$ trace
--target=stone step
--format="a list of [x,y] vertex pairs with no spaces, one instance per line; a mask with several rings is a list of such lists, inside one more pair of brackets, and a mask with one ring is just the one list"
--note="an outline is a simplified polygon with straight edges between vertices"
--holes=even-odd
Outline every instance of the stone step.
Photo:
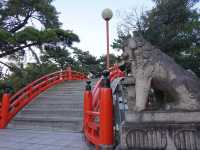
[[32,120],[13,120],[11,124],[8,125],[8,128],[21,129],[27,129],[34,130],[32,129],[36,130],[34,129],[41,130],[51,130],[62,131],[79,132],[82,130],[82,123],[80,122],[66,122],[58,121],[60,122],[54,121],[46,121],[44,122],[40,121],[40,122]]
[[[85,83],[79,84],[74,84],[64,83],[66,84],[62,84],[61,86],[58,86],[50,88],[50,90],[53,89],[71,89],[75,88],[79,89],[84,88],[86,84]],[[67,84],[69,86],[64,86]]]
[[48,121],[54,122],[58,122],[56,123],[63,122],[78,122],[78,123],[82,122],[82,117],[77,117],[65,116],[49,115],[37,115],[31,114],[33,115],[18,114],[17,116],[16,114],[14,121],[34,121],[39,123],[40,122],[50,122]]
[[[83,89],[84,88],[86,84],[85,83],[81,84],[72,84],[66,83],[66,84],[62,84],[62,86],[58,86],[50,88],[50,90],[53,89],[62,89],[60,90],[65,89],[76,89],[74,88],[79,89]],[[67,84],[68,86],[64,86]]]
[[76,95],[83,95],[84,94],[84,90],[76,90],[72,91],[73,90],[69,91],[49,91],[46,93],[42,93],[39,95],[49,95],[47,94],[54,95],[58,95],[58,96],[63,94],[64,95],[71,95],[72,93]]
[[[51,88],[47,90],[51,92],[56,91],[61,91],[65,92],[70,91],[74,91],[78,90],[81,91],[85,89],[85,87],[78,85],[76,86],[78,86],[77,89],[74,85],[74,87],[66,88],[68,87],[58,87],[54,88],[56,87],[51,87]],[[45,94],[47,91],[44,91]],[[68,86],[70,86],[69,84]]]
[[79,133],[82,129],[83,109],[83,98],[85,86],[86,85],[85,81],[67,81],[53,87],[42,93],[38,96],[28,105],[20,112],[19,112],[11,122],[8,127],[10,128],[25,129],[39,129],[46,130],[44,129],[53,130],[60,130],[79,131]]
[[57,111],[65,111],[78,112],[82,112],[83,110],[82,106],[79,107],[81,108],[75,108],[67,107],[69,108],[63,107],[51,107],[53,108],[47,107],[28,107],[22,108],[24,109],[20,112],[27,111],[54,111],[52,112]]
[[[52,95],[53,96],[42,95],[37,98],[37,100],[50,100],[48,101],[53,100],[68,100],[68,101],[72,100],[76,99],[74,100],[79,99],[83,99],[82,95],[74,95],[70,94],[72,95],[65,95],[61,96],[60,94],[60,96]],[[73,98],[75,99],[70,99]]]
[[39,102],[39,100],[32,103],[31,104],[31,105],[38,104],[42,104],[40,105],[44,104],[42,105],[51,104],[61,104],[59,105],[66,104],[75,104],[73,105],[78,104],[83,104],[83,100],[79,100],[77,99],[75,100],[69,100],[71,101],[67,100],[56,100],[58,101],[54,100],[56,101],[41,100]]
[[30,116],[34,115],[34,116],[38,115],[40,117],[45,116],[43,117],[48,116],[53,116],[57,117],[56,116],[60,117],[64,116],[63,117],[71,116],[69,117],[82,117],[83,115],[83,113],[81,109],[80,111],[74,110],[76,111],[72,110],[74,111],[70,110],[52,110],[36,109],[26,109],[22,111],[16,116]]
[[77,95],[82,95],[84,92],[84,90],[77,90],[71,91],[73,90],[69,91],[48,91],[48,93],[43,93],[40,95],[45,95],[49,94],[54,95],[52,94],[57,95],[63,95],[61,94],[67,95],[71,95],[73,93]]
[[26,108],[34,108],[43,109],[48,108],[52,110],[56,108],[65,109],[70,109],[68,108],[75,109],[83,109],[83,104],[82,103],[76,104],[73,103],[69,104],[35,104],[37,103],[26,106]]
[[58,92],[56,91],[60,92],[58,91],[63,92],[77,91],[84,91],[85,88],[83,87],[79,88],[73,87],[75,88],[71,88],[59,89],[61,88],[55,89],[53,88],[48,90],[48,92]]
[[72,95],[72,93],[75,95],[79,96],[83,95],[84,91],[80,90],[82,91],[68,91],[64,92],[60,91],[56,92],[58,91],[47,92],[49,93],[44,93],[40,96],[46,96],[51,95],[55,96],[53,95],[58,96],[63,96],[61,95],[66,96],[64,95],[68,96],[66,95]]

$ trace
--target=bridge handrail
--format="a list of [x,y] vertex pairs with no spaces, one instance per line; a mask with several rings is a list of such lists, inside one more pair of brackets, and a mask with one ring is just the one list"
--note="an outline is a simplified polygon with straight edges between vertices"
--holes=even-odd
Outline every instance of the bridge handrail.
[[[39,82],[45,80],[47,77],[47,79],[51,79],[50,77],[52,76],[53,79],[56,75],[60,75],[57,77],[62,77],[63,80],[65,76],[65,74],[68,70],[65,71],[59,71],[45,75],[41,77],[38,79],[37,79],[30,83],[26,86],[18,91],[13,95],[12,95],[10,99],[11,99],[11,101],[13,100],[19,95],[25,91],[29,88],[39,84]],[[88,77],[82,73],[75,71],[71,71],[72,75],[73,77],[73,75],[75,76],[76,74],[80,75],[80,79],[85,79]]]
[[88,141],[95,145],[97,149],[98,149],[100,145],[104,145],[104,146],[108,145],[112,146],[114,143],[114,136],[113,125],[114,127],[113,119],[114,115],[113,114],[112,91],[112,90],[109,86],[104,84],[109,83],[109,79],[111,81],[119,77],[124,77],[125,75],[116,65],[110,69],[110,73],[108,78],[104,74],[104,78],[102,77],[98,80],[95,86],[91,92],[89,87],[89,89],[86,88],[86,90],[84,93],[84,116],[83,127],[85,136]]
[[80,73],[76,71],[72,71],[70,67],[67,68],[67,69],[63,71],[59,71],[45,75],[28,84],[28,85],[21,89],[11,96],[7,93],[5,93],[3,94],[3,98],[0,107],[0,128],[5,128],[10,120],[25,106],[32,101],[34,97],[35,97],[44,91],[53,86],[64,81],[69,80],[83,80],[87,79],[87,76],[82,73]]
[[13,95],[10,97],[11,101],[15,99],[17,96],[21,94],[29,88],[32,87],[40,81],[44,81],[42,80],[53,75],[57,74],[58,73],[62,73],[62,71],[58,71],[47,75],[45,75],[43,76],[38,79],[35,80],[24,87],[18,91]]
[[[93,107],[95,111],[97,111],[99,106],[98,100],[99,98],[99,91],[101,90],[99,90],[101,86],[101,83],[103,78],[101,77],[97,82],[93,90],[92,89],[93,101]],[[115,64],[114,66],[109,69],[110,75],[109,73],[109,78],[111,82],[115,79],[119,77],[124,77],[125,75],[125,73],[120,70],[118,66],[118,65]]]
[[119,66],[115,64],[114,66],[109,69],[110,73],[109,78],[111,82],[115,79],[119,77],[124,77],[125,75],[125,73],[120,70]]
[[103,79],[102,76],[97,82],[95,85],[94,89],[92,90],[93,102],[93,108],[96,112],[98,108],[99,97],[99,94],[101,86],[101,83]]

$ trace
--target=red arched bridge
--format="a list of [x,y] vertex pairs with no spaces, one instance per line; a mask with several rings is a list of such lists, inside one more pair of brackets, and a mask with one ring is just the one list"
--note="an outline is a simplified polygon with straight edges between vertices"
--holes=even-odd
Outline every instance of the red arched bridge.
[[43,128],[59,128],[76,131],[83,131],[86,139],[91,144],[95,145],[96,149],[103,147],[112,147],[114,144],[114,122],[112,91],[110,84],[114,79],[125,76],[124,74],[116,65],[108,71],[103,73],[103,76],[98,80],[87,81],[86,87],[84,80],[88,80],[87,76],[82,73],[74,71],[69,68],[65,71],[61,71],[46,75],[34,81],[11,96],[6,89],[3,95],[0,107],[0,128],[2,129],[10,126],[18,127],[23,129],[28,127],[32,128],[36,127]]

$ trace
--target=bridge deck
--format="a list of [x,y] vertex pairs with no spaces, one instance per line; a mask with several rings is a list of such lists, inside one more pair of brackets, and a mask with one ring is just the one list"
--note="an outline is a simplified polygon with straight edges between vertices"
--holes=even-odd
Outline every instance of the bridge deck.
[[64,132],[52,131],[29,130],[24,130],[8,129],[2,129],[4,130],[0,130],[0,150],[50,150],[89,150],[86,144],[85,143],[83,136],[81,133]]
[[67,81],[50,88],[38,96],[28,105],[15,116],[8,126],[8,128],[23,129],[56,130],[64,130],[80,132],[82,128],[82,123],[83,101],[83,93],[85,86],[85,82],[83,81]]
[[[84,140],[82,132],[82,123],[83,93],[85,86],[85,81],[68,81],[61,84],[55,86],[49,89],[38,96],[36,98],[33,102],[28,105],[20,112],[16,116],[10,123],[7,129],[0,130],[0,150],[58,150],[89,150]],[[96,80],[94,80],[93,83],[94,84]]]

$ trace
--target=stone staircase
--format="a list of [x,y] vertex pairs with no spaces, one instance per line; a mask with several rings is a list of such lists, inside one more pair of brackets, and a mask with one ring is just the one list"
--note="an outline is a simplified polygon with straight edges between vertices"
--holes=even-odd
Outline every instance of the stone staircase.
[[21,111],[15,116],[8,126],[8,128],[23,129],[27,129],[50,130],[64,130],[76,132],[80,132],[82,130],[83,100],[83,94],[85,87],[85,81],[67,81],[65,82],[60,84],[49,89],[41,94],[37,97],[28,105]]

